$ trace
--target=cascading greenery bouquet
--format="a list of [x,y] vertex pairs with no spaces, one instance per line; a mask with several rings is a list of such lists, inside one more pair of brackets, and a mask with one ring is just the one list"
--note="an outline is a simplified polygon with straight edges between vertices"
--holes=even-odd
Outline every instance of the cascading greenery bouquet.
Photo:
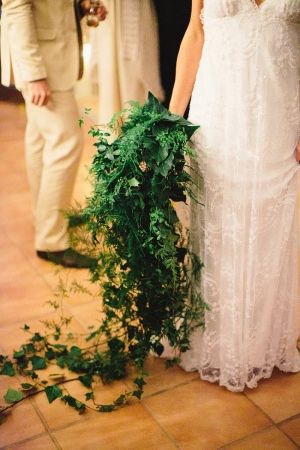
[[[141,398],[145,381],[144,363],[150,352],[161,356],[164,350],[162,342],[166,341],[179,354],[188,350],[191,333],[196,327],[203,326],[206,305],[191,287],[192,273],[200,273],[202,263],[190,252],[172,202],[186,201],[186,196],[196,197],[191,175],[186,169],[186,156],[193,158],[193,151],[188,141],[197,128],[181,117],[170,113],[151,93],[143,106],[133,102],[130,108],[115,116],[107,129],[92,127],[89,132],[95,139],[96,152],[92,164],[93,190],[85,208],[69,212],[69,221],[74,240],[97,259],[97,264],[90,268],[92,282],[101,284],[103,291],[103,319],[98,329],[92,331],[86,338],[91,344],[87,350],[59,344],[59,333],[56,326],[56,339],[35,333],[28,344],[23,345],[10,360],[7,356],[1,356],[0,365],[2,374],[13,374],[17,371],[30,376],[35,381],[37,369],[45,367],[51,363],[71,370],[80,374],[78,378],[88,389],[86,400],[93,400],[93,384],[99,376],[104,383],[126,376],[129,365],[134,366],[134,389],[121,395],[116,401],[108,405],[94,404],[95,409],[102,411],[111,411],[123,404],[132,396]],[[87,405],[64,393],[59,382],[44,388],[50,402],[58,397],[82,412]],[[13,404],[13,393],[11,389],[10,398]],[[112,134],[118,134],[113,141]],[[36,367],[37,362],[43,363]]]

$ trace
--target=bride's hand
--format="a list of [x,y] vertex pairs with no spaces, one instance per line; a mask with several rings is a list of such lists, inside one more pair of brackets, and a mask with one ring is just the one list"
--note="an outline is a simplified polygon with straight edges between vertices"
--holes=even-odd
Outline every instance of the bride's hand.
[[[105,6],[101,0],[99,3],[99,6],[96,7],[96,16],[97,16],[99,21],[103,21],[106,19],[108,12],[107,8]],[[79,3],[84,13],[84,14],[88,14],[92,6],[91,0],[81,0]]]
[[295,152],[296,161],[299,163],[300,163],[300,139],[299,139]]

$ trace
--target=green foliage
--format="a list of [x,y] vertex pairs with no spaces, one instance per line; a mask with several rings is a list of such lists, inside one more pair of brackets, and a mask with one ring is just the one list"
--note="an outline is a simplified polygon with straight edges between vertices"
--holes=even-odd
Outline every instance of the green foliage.
[[92,377],[90,374],[86,374],[78,377],[80,381],[81,381],[84,386],[90,388],[92,385],[93,378]]
[[65,402],[68,405],[72,407],[80,413],[78,414],[82,414],[85,411],[86,407],[84,403],[81,402],[75,398],[69,395],[65,395],[61,397],[61,400]]
[[52,385],[54,386],[49,386],[45,388],[45,392],[49,403],[51,403],[58,398],[61,398],[62,396],[62,390],[56,385]]
[[4,400],[8,403],[14,403],[18,402],[23,399],[23,395],[21,392],[10,387],[9,387],[5,395],[4,396]]
[[[170,344],[181,352],[188,349],[190,334],[195,327],[203,324],[204,304],[200,298],[193,298],[188,271],[187,250],[182,244],[180,224],[170,199],[185,201],[187,192],[191,193],[193,188],[191,176],[185,169],[185,156],[194,156],[188,141],[197,128],[181,117],[173,115],[150,94],[148,100],[143,106],[133,104],[119,130],[117,138],[112,143],[109,134],[93,127],[89,133],[96,139],[95,145],[97,149],[91,169],[94,179],[94,190],[86,208],[70,216],[70,225],[83,224],[92,235],[92,251],[99,261],[98,267],[92,269],[93,280],[102,282],[105,319],[99,329],[91,334],[92,339],[98,334],[107,336],[109,348],[113,329],[114,340],[121,333],[123,347],[111,349],[115,359],[124,353],[124,361],[129,358],[140,369],[150,351],[160,355],[163,351],[162,338],[167,338]],[[110,126],[116,128],[117,124],[113,122]],[[97,254],[97,244],[101,246]]]
[[42,357],[35,355],[30,359],[32,364],[32,369],[35,370],[41,370],[46,368],[47,364],[46,359],[45,357]]
[[28,383],[21,383],[21,387],[22,391],[26,391],[25,392],[36,390],[36,386],[32,384]]
[[[33,388],[41,386],[50,403],[59,398],[80,413],[88,406],[71,396],[63,385],[68,381],[60,374],[53,374],[52,379],[56,384],[45,387],[36,372],[52,364],[79,374],[76,378],[87,388],[86,401],[92,401],[94,409],[101,412],[112,411],[126,404],[131,397],[141,398],[145,383],[144,363],[150,352],[160,355],[165,351],[162,342],[166,339],[178,355],[189,349],[191,332],[204,323],[205,304],[191,289],[191,272],[200,272],[202,265],[195,255],[191,256],[172,202],[185,201],[187,196],[196,197],[196,188],[193,184],[191,176],[186,170],[186,157],[194,157],[188,140],[197,128],[181,117],[171,114],[150,93],[148,100],[143,106],[133,103],[130,109],[116,116],[109,126],[109,132],[93,126],[90,131],[95,140],[96,153],[92,164],[93,190],[85,208],[70,212],[69,221],[74,241],[97,259],[99,263],[90,269],[92,281],[102,286],[103,319],[98,329],[93,329],[86,338],[90,345],[86,349],[60,342],[64,327],[68,326],[71,319],[65,318],[61,310],[59,322],[44,322],[51,334],[43,336],[39,333],[33,333],[26,324],[23,329],[32,336],[30,340],[14,353],[12,362],[6,356],[0,359],[0,372],[12,376],[16,367],[19,373],[30,376],[35,382]],[[134,373],[133,390],[122,394],[113,402],[107,405],[95,403],[93,385],[99,377],[104,384],[121,379],[127,374],[130,365]],[[63,298],[80,289],[78,284],[68,291],[60,282],[56,300],[50,303],[58,313],[62,308],[60,303]],[[169,365],[179,361],[175,358]]]
[[11,377],[15,375],[15,373],[16,373],[12,363],[9,361],[5,361],[1,369],[0,374],[2,375],[6,375]]

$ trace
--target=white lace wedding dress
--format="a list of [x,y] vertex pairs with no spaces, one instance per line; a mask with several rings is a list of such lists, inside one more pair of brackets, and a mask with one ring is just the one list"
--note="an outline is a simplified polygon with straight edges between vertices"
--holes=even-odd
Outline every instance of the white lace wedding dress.
[[[193,250],[200,254],[205,264],[201,288],[195,280],[194,289],[201,289],[210,309],[206,315],[206,330],[193,333],[191,350],[182,355],[182,365],[187,370],[198,370],[202,378],[212,382],[216,381],[233,391],[256,386],[259,379],[270,377],[274,366],[285,372],[300,371],[300,358],[296,346],[299,329],[298,314],[299,309],[297,251],[297,173],[298,167],[294,153],[300,134],[299,78],[300,72],[300,0],[266,0],[259,6],[252,0],[205,0],[203,14],[205,43],[191,102],[190,120],[201,126],[194,139],[204,180],[204,208],[191,206],[191,239]],[[202,215],[204,215],[204,244],[202,240]]]

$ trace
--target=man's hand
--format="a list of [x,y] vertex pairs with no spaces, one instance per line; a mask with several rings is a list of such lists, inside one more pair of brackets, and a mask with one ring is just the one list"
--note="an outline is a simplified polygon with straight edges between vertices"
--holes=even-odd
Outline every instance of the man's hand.
[[28,85],[28,93],[29,101],[35,105],[38,106],[46,106],[50,98],[51,92],[48,84],[46,80],[42,79],[43,80],[38,80],[29,82]]
[[295,151],[295,156],[298,163],[300,163],[300,140],[299,138],[298,144]]
[[[106,8],[102,2],[100,0],[100,4],[97,8],[96,14],[99,21],[103,21],[105,20],[108,13],[107,9]],[[88,14],[89,11],[92,6],[92,2],[89,0],[82,0],[80,4],[81,4],[81,7],[85,13],[86,14]]]

